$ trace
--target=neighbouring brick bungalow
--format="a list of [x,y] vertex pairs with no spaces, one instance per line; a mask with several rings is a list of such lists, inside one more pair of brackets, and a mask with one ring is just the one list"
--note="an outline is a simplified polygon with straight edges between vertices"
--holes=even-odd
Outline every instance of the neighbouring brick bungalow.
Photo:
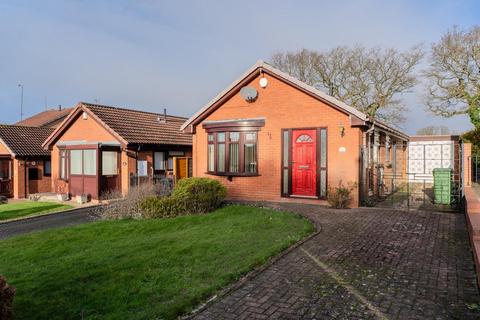
[[51,170],[50,151],[43,149],[42,144],[49,135],[53,132],[53,128],[42,128],[11,125],[0,125],[0,194],[9,197],[20,198],[24,198],[31,194],[47,192],[51,191]]
[[229,198],[233,200],[265,201],[294,201],[324,203],[328,188],[338,186],[340,182],[354,186],[354,207],[367,197],[392,191],[381,183],[381,178],[386,174],[404,177],[406,168],[406,148],[408,136],[400,131],[380,121],[373,121],[364,114],[340,101],[302,82],[260,60],[244,74],[183,124],[182,131],[193,134],[193,172],[195,176],[205,176],[217,179],[227,187]]
[[108,191],[117,191],[125,195],[131,186],[135,185],[142,181],[152,181],[158,177],[182,178],[173,176],[174,166],[185,168],[184,170],[177,170],[177,175],[188,176],[191,152],[191,135],[180,132],[180,128],[186,118],[122,108],[80,102],[57,129],[46,140],[42,146],[52,152],[52,188],[54,192],[73,195],[88,195],[97,200],[104,193]]
[[18,122],[15,125],[34,127],[43,127],[54,128],[58,127],[73,109],[74,108],[63,108],[59,105],[58,109],[54,109],[46,110]]

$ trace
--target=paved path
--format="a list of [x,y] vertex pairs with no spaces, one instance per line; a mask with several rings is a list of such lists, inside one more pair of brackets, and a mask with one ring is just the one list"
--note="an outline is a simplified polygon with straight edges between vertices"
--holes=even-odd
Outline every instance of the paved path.
[[193,318],[198,319],[480,319],[480,296],[476,285],[473,263],[464,216],[460,214],[413,211],[409,212],[384,209],[331,210],[314,206],[285,204],[280,208],[299,212],[311,218],[321,230],[319,234],[292,251],[243,285],[208,306]]
[[4,223],[0,224],[0,239],[3,239],[22,234],[52,228],[68,226],[89,222],[93,221],[95,217],[95,211],[97,207],[87,207],[83,208],[79,208],[71,211],[43,216],[34,217],[27,219]]

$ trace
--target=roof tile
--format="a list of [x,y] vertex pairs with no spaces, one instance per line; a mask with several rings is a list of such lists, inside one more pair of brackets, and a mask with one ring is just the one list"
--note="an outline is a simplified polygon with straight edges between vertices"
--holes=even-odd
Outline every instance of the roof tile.
[[61,120],[67,116],[74,108],[66,108],[61,110],[55,109],[47,110],[34,115],[30,117],[16,123],[15,125],[23,126],[38,127],[45,127],[51,124],[56,121]]
[[11,151],[17,156],[50,156],[50,151],[42,148],[42,144],[54,130],[53,128],[44,128],[23,126],[11,125],[0,125],[0,137]]
[[102,121],[130,144],[149,144],[192,145],[192,135],[180,131],[181,125],[185,122],[186,118],[167,115],[165,122],[163,114],[154,113],[116,107],[86,103],[82,102],[81,104],[92,112]]

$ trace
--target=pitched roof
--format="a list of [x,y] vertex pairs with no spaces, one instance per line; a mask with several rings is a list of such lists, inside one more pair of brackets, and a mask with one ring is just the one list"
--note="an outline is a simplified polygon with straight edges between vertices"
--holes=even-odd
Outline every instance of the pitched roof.
[[45,127],[55,122],[63,119],[68,116],[68,115],[74,108],[65,108],[60,110],[56,109],[52,109],[41,112],[23,120],[16,123],[15,125],[25,126],[38,127]]
[[[229,97],[240,89],[239,87],[246,79],[250,80],[255,76],[262,72],[272,75],[298,88],[337,109],[345,113],[356,117],[365,122],[369,121],[369,117],[365,114],[341,101],[313,87],[280,70],[261,60],[259,60],[242,75],[191,117],[182,125],[181,130],[183,131],[189,126],[193,124],[199,119],[200,119],[212,109],[218,106],[218,102]],[[375,123],[379,126],[395,133],[402,137],[409,138],[406,134],[380,121],[375,120]]]
[[60,134],[66,130],[70,122],[75,119],[78,114],[84,111],[91,115],[91,116],[124,144],[158,144],[181,145],[192,145],[192,139],[191,135],[180,131],[181,126],[187,118],[167,115],[165,122],[163,114],[110,106],[80,102],[75,109],[44,143],[44,147],[49,146]]
[[43,149],[42,144],[54,130],[53,128],[45,128],[10,125],[0,125],[0,139],[8,149],[9,149],[13,156],[50,156],[50,151]]

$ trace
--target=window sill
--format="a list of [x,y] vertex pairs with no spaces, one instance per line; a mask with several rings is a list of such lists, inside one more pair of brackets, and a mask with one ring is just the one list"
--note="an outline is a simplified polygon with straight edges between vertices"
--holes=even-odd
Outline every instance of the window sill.
[[249,174],[233,173],[221,173],[209,172],[205,172],[205,174],[217,176],[235,177],[256,177],[261,176],[261,175],[257,173],[253,174]]

